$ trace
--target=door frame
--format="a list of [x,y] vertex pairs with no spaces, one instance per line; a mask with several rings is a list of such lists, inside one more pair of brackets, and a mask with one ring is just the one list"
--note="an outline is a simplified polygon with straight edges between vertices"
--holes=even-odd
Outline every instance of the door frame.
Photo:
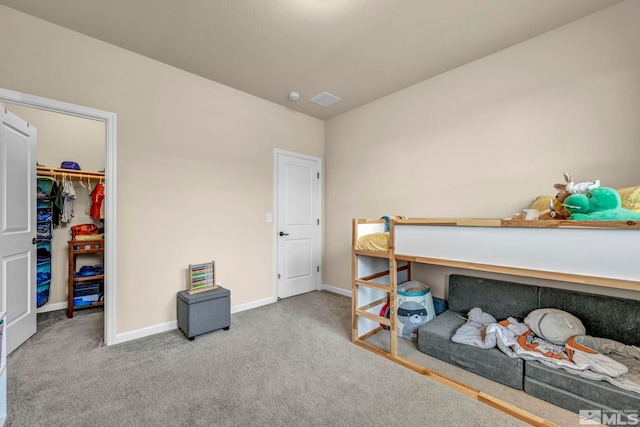
[[318,231],[319,247],[319,264],[321,267],[317,282],[316,290],[321,290],[322,286],[321,273],[322,275],[323,251],[323,225],[324,221],[323,208],[323,188],[322,183],[324,178],[321,158],[276,148],[274,150],[274,176],[273,187],[274,191],[273,208],[272,238],[273,246],[272,275],[272,294],[275,301],[278,301],[278,276],[278,239],[275,237],[278,231],[277,227],[278,223],[278,155],[281,154],[293,157],[296,157],[312,161],[317,161],[321,177],[319,181],[319,205],[320,223]]
[[104,264],[105,271],[104,290],[105,295],[104,314],[104,342],[108,346],[116,343],[116,293],[117,289],[116,248],[117,237],[116,216],[116,198],[117,128],[117,115],[114,113],[37,96],[0,88],[0,102],[34,108],[97,121],[105,123],[105,136],[106,140],[105,159],[105,186],[109,189],[105,193],[105,241]]

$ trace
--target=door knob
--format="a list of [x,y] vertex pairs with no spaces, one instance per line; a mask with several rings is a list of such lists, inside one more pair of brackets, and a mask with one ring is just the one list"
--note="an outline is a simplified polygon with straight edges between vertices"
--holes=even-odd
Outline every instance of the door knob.
[[286,233],[285,233],[281,231],[279,232],[279,236],[287,236],[290,234]]
[[34,244],[34,245],[38,243],[37,237],[36,239],[35,236],[32,240],[32,244]]

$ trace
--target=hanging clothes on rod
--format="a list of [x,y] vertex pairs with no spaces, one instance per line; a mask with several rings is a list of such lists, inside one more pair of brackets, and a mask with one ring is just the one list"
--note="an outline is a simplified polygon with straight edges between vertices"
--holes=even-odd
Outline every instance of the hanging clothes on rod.
[[95,187],[91,193],[91,201],[90,216],[95,219],[103,219],[104,215],[102,207],[104,198],[104,185],[100,181]]
[[[93,191],[90,180],[87,176],[87,183],[86,188],[89,195],[85,209],[85,213],[86,215],[90,215],[91,213],[92,199],[92,193]],[[82,180],[79,181],[82,183]]]
[[[53,177],[54,179],[60,176],[61,180],[58,184],[58,188],[57,197],[54,204],[54,225],[59,225],[60,222],[69,222],[74,217],[76,194],[72,181],[77,179],[82,187],[86,188],[90,196],[85,209],[85,213],[96,219],[104,219],[104,186],[103,182],[105,173],[103,171],[97,172],[85,170],[60,168],[54,168],[37,165],[38,175]],[[92,190],[91,181],[99,181]],[[86,178],[87,183],[85,187],[84,180]],[[55,210],[59,210],[59,214],[56,214]]]
[[63,206],[61,220],[61,222],[69,223],[74,216],[76,194],[74,186],[71,180],[66,177],[66,174],[63,174],[63,183],[62,190]]

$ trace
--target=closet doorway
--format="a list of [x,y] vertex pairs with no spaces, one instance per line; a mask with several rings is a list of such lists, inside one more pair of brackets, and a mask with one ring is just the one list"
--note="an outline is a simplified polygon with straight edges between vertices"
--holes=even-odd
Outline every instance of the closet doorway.
[[[65,309],[67,305],[67,280],[68,272],[67,241],[71,239],[70,226],[88,223],[93,223],[104,228],[104,255],[101,261],[104,268],[104,328],[103,339],[106,345],[115,344],[115,315],[116,311],[115,288],[115,255],[116,251],[115,202],[116,188],[115,184],[116,120],[115,114],[80,106],[11,91],[0,88],[0,102],[17,115],[34,124],[40,131],[37,150],[37,160],[40,166],[59,168],[61,161],[75,161],[83,170],[104,171],[103,185],[109,189],[105,192],[103,211],[104,222],[90,221],[91,215],[85,213],[89,197],[96,184],[100,183],[101,179],[81,179],[81,175],[71,180],[76,193],[75,217],[54,229],[54,238],[51,246],[52,254],[51,289],[48,302],[39,307],[38,312]],[[67,130],[58,131],[59,135],[54,137],[46,134],[55,134],[58,127]],[[60,152],[56,154],[56,140],[60,145]],[[91,266],[92,261],[89,257],[87,266]],[[58,156],[66,156],[63,160]]]

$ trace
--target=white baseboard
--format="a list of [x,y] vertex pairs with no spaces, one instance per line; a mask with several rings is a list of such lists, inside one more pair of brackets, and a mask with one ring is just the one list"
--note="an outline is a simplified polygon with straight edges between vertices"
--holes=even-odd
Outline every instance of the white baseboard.
[[324,284],[321,285],[321,290],[324,290],[352,298],[352,294],[351,290],[347,290],[340,288]]
[[50,304],[46,304],[41,307],[37,308],[36,313],[43,313],[53,311],[62,310],[66,310],[68,305],[65,301],[60,303]]
[[[111,344],[120,344],[129,341],[153,335],[159,333],[170,331],[178,328],[177,320],[172,321],[140,329],[128,332],[117,334],[113,343]],[[271,297],[243,304],[233,306],[229,309],[232,314],[277,302],[276,298]]]
[[251,309],[256,308],[267,305],[277,302],[277,298],[273,297],[263,299],[259,300],[248,303],[232,306],[230,310],[231,314],[240,312]]
[[118,344],[137,339],[142,338],[153,335],[159,333],[170,331],[178,328],[177,319],[172,321],[168,322],[132,331],[119,334],[116,334],[115,338],[112,344]]

